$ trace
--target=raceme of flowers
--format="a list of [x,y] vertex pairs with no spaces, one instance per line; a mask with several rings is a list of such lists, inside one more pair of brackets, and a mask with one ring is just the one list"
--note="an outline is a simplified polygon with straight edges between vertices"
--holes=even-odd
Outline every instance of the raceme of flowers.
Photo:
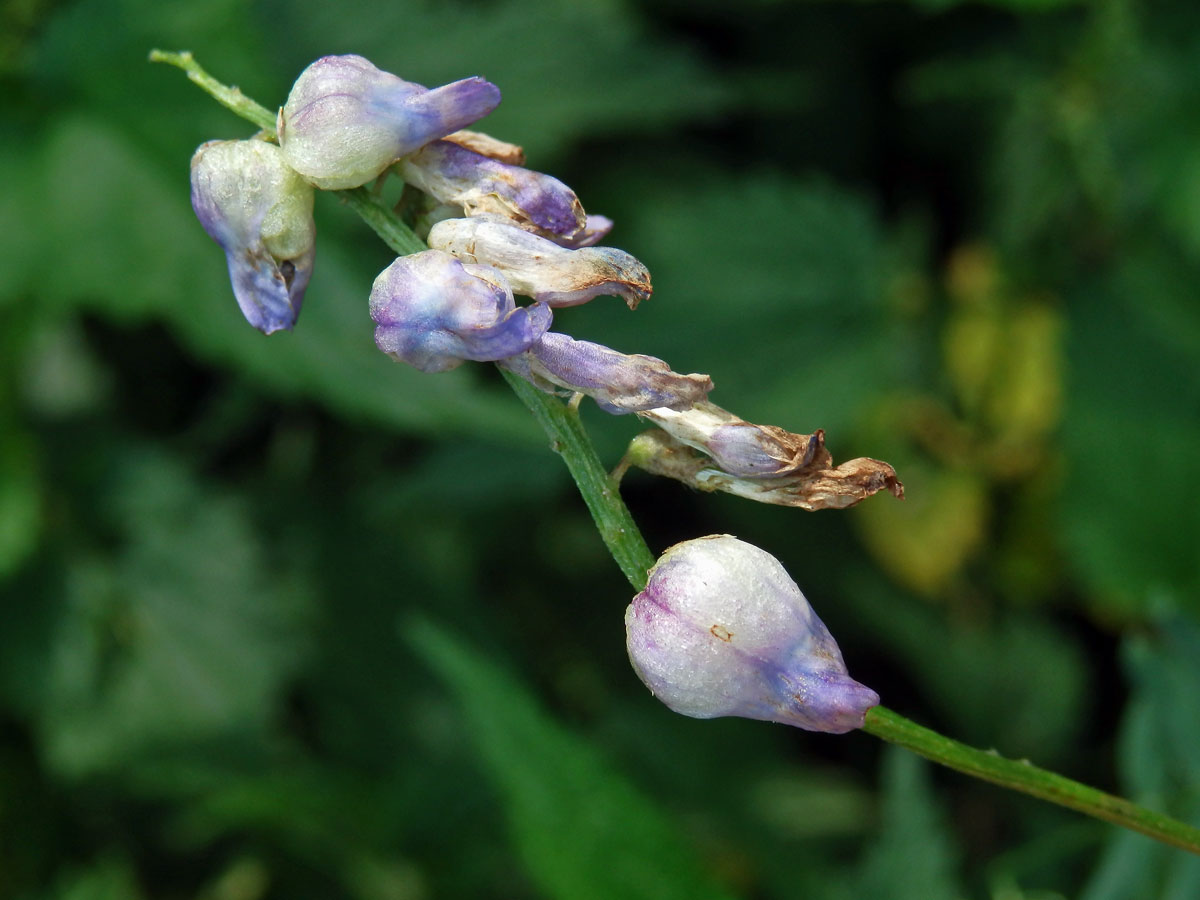
[[[204,143],[191,164],[192,205],[205,230],[225,251],[235,297],[248,322],[266,334],[293,329],[314,264],[313,191],[355,188],[394,173],[421,196],[413,222],[430,249],[397,258],[373,281],[368,304],[379,350],[426,373],[444,372],[469,361],[494,362],[546,392],[588,395],[610,414],[634,413],[657,427],[635,439],[623,463],[677,479],[700,490],[723,490],[758,501],[814,509],[849,506],[882,489],[902,497],[903,489],[889,464],[862,458],[835,467],[820,430],[805,436],[747,422],[707,400],[714,383],[707,375],[676,373],[660,358],[621,352],[550,330],[555,308],[583,305],[598,296],[620,296],[631,310],[652,294],[650,273],[637,259],[620,249],[598,246],[614,225],[606,217],[587,214],[575,192],[556,178],[525,168],[522,148],[466,128],[496,108],[502,98],[496,86],[478,76],[431,89],[382,71],[359,55],[321,57],[302,72],[277,116],[277,144],[268,137]],[[775,558],[730,536],[712,536],[672,547],[660,560],[626,615],[630,658],[641,679],[672,709],[691,716],[741,715],[837,733],[859,726],[878,696],[849,678],[836,644]]]

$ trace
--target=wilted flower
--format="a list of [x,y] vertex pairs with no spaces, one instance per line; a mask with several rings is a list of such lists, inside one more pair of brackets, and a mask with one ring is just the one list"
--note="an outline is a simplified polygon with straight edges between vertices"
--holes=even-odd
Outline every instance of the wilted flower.
[[848,507],[883,489],[903,498],[903,487],[890,464],[867,458],[854,459],[835,467],[820,428],[810,435],[794,434],[776,426],[756,425],[706,400],[684,410],[655,409],[638,412],[639,416],[658,425],[664,432],[647,432],[632,440],[625,462],[655,474],[673,478],[703,491],[719,490],[765,503],[815,509]]
[[621,296],[631,309],[651,294],[650,276],[646,267],[630,254],[614,248],[596,248],[566,249],[545,238],[505,223],[476,218],[456,218],[440,221],[429,231],[428,242],[431,247],[449,252],[465,262],[491,265],[503,272],[514,292],[544,302],[553,307],[577,306],[601,294]]
[[582,205],[572,190],[560,181],[550,176],[496,160],[451,141],[434,141],[400,162],[399,170],[404,180],[443,203],[460,206],[468,216],[493,216],[554,240],[573,241],[586,233],[588,224]]
[[370,316],[377,324],[374,341],[386,353],[425,372],[439,372],[455,368],[465,360],[492,361],[519,354],[544,334],[552,320],[552,311],[544,304],[516,307],[512,293],[500,272],[488,266],[467,265],[443,251],[430,250],[397,259],[375,279],[370,296]]
[[790,475],[814,463],[828,463],[829,454],[824,448],[820,432],[810,435],[797,435],[775,426],[764,426],[753,424],[710,402],[704,402],[684,411],[651,410],[638,415],[656,424],[681,442],[707,454],[727,473],[745,478],[771,478]]
[[234,294],[247,321],[266,334],[294,327],[312,270],[315,248],[312,188],[286,164],[278,146],[257,140],[207,142],[198,148],[191,161],[191,201],[204,230],[225,250]]
[[632,440],[623,462],[623,467],[633,465],[652,474],[673,478],[701,491],[722,491],[759,502],[813,510],[849,507],[884,489],[898,498],[904,498],[904,489],[892,466],[885,462],[869,458],[851,459],[835,467],[830,454],[824,445],[824,433],[820,430],[807,437],[808,447],[814,448],[812,461],[788,474],[772,477],[734,475],[721,468],[711,456],[702,454],[664,431],[643,432]]
[[600,344],[575,340],[566,335],[548,332],[521,354],[502,361],[501,365],[550,393],[557,387],[591,396],[602,409],[615,415],[654,408],[683,409],[702,400],[712,388],[710,376],[698,374],[683,375],[672,371],[665,361],[650,356],[622,354]]
[[765,551],[728,535],[716,535],[680,543],[668,549],[650,571],[647,588],[636,596],[626,612],[627,646],[634,669],[653,694],[675,712],[697,718],[736,716],[783,723],[814,731],[843,733],[862,726],[866,712],[880,702],[877,693],[850,678],[836,643],[779,561]]
[[468,78],[431,90],[381,70],[361,56],[345,55],[319,58],[300,74],[278,116],[277,132],[288,163],[313,184],[323,189],[354,188],[375,178],[397,159],[476,121],[495,109],[501,98],[498,87],[481,78]]

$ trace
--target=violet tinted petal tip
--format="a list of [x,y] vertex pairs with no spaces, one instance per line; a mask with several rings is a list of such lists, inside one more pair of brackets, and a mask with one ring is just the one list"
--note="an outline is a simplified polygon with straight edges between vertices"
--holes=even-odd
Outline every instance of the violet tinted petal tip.
[[710,402],[679,412],[649,411],[643,417],[653,421],[679,441],[702,452],[711,458],[723,472],[744,479],[773,479],[795,475],[813,465],[828,462],[828,452],[824,450],[824,432],[819,429],[811,435],[794,434],[778,427],[753,424]]
[[566,335],[548,332],[529,349],[530,366],[539,375],[554,384],[589,395],[607,412],[621,414],[655,408],[685,408],[702,400],[712,388],[711,379],[706,375],[674,373],[663,360],[644,355],[625,355],[597,343],[575,340]]
[[293,328],[300,312],[305,288],[311,274],[312,258],[311,251],[304,259],[280,263],[268,255],[262,254],[252,256],[246,253],[227,253],[228,266],[235,297],[244,316],[251,325],[265,334]]
[[397,156],[407,155],[434,140],[442,138],[475,122],[492,112],[501,102],[501,94],[497,86],[480,77],[471,77],[408,97],[404,103],[407,116],[406,127]]
[[468,216],[496,216],[535,233],[573,240],[586,229],[586,216],[576,194],[558,179],[514,165],[508,165],[450,141],[439,140],[431,143],[400,162],[400,170],[404,179],[441,202],[460,206]]
[[590,247],[598,244],[605,239],[614,226],[614,222],[606,216],[594,214],[588,214],[583,229],[575,236],[569,238],[552,234],[546,235],[552,240],[564,247],[576,249]]

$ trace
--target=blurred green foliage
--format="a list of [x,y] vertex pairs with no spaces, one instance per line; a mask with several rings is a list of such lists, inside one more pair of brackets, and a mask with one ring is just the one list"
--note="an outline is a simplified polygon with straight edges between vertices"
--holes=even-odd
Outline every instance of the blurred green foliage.
[[[1200,890],[1197,860],[1062,811],[939,771],[860,735],[816,736],[753,722],[682,720],[656,704],[626,665],[621,620],[629,592],[534,423],[484,366],[426,377],[375,352],[364,298],[388,253],[333,197],[318,199],[319,262],[297,332],[265,339],[244,324],[229,293],[223,259],[189,211],[186,163],[199,142],[250,133],[174,71],[145,63],[150,47],[190,48],[211,71],[271,107],[313,57],[351,51],[423,84],[481,73],[501,86],[506,102],[485,124],[618,223],[612,240],[650,265],[657,294],[634,314],[608,298],[557,316],[562,330],[714,375],[715,400],[749,419],[804,432],[822,426],[837,459],[867,454],[895,463],[909,494],[838,514],[767,508],[630,475],[623,489],[654,548],[710,532],[734,532],[782,558],[839,639],[852,672],[894,708],[967,741],[1026,757],[1197,822],[1200,730],[1200,508],[1189,498],[1200,430],[1200,7],[1166,0],[827,2],[417,2],[10,0],[0,10],[0,548],[0,898],[663,898],[1193,898]],[[604,458],[614,463],[638,424],[585,410]]]

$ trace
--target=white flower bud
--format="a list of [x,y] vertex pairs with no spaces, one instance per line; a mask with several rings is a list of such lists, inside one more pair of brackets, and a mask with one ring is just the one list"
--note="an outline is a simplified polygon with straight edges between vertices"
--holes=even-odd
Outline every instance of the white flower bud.
[[862,726],[866,712],[880,702],[877,694],[849,677],[838,646],[778,560],[757,547],[725,534],[685,541],[668,549],[650,572],[647,588],[636,596],[626,612],[627,646],[634,670],[655,695],[675,712],[698,718],[736,716],[790,724],[807,730],[843,733]]

